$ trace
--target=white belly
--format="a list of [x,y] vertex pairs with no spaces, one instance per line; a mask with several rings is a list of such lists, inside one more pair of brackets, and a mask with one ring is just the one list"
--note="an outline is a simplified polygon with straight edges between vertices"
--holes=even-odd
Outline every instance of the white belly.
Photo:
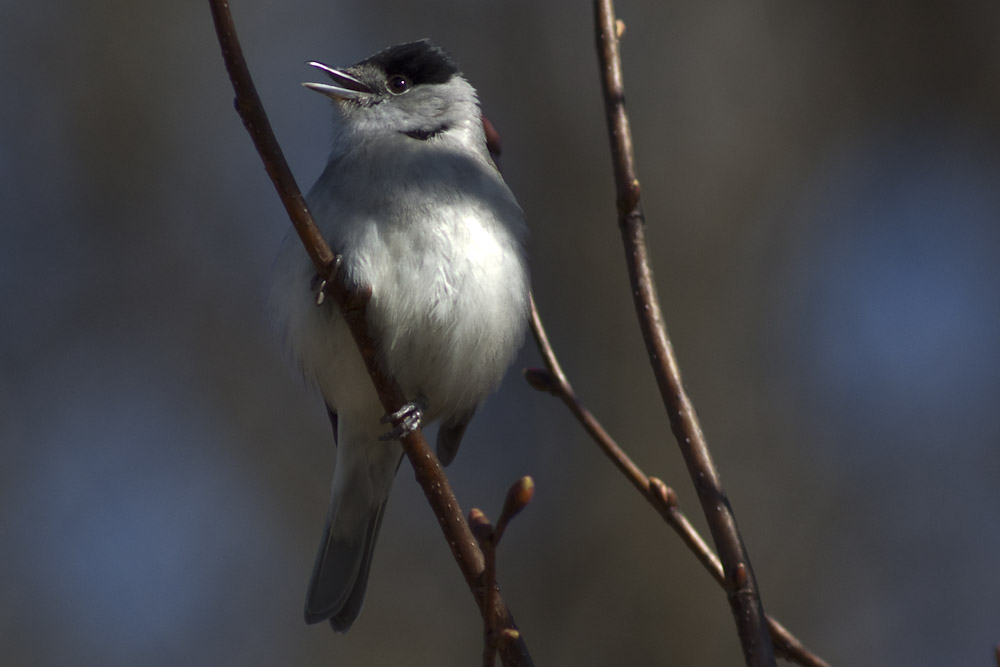
[[[528,278],[519,238],[493,217],[495,208],[484,206],[479,211],[465,207],[435,207],[432,223],[387,226],[377,219],[340,220],[331,245],[344,249],[342,269],[354,283],[371,285],[373,295],[367,311],[370,332],[378,343],[380,363],[399,383],[408,399],[426,398],[429,420],[473,411],[498,384],[522,342],[528,311]],[[314,271],[296,236],[290,235],[283,245],[275,272],[274,300],[279,319],[284,320],[287,341],[308,377],[315,379],[329,405],[340,413],[363,413],[373,418],[382,412],[353,341],[334,304],[313,306],[309,283]],[[322,200],[313,205],[317,219],[333,216]]]

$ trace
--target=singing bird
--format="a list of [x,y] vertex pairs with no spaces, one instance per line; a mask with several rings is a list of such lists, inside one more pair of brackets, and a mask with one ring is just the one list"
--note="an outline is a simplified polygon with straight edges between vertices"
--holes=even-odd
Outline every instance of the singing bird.
[[271,305],[288,346],[307,378],[319,387],[334,427],[336,459],[328,516],[307,594],[305,617],[308,624],[328,620],[336,631],[347,631],[362,609],[376,539],[402,452],[397,437],[420,424],[440,421],[436,452],[444,465],[453,459],[470,418],[501,380],[522,343],[529,310],[529,278],[524,249],[526,228],[522,211],[490,156],[476,92],[446,53],[427,40],[395,45],[344,69],[309,62],[328,77],[328,82],[303,84],[333,100],[334,116],[331,151],[325,168],[306,198],[323,236],[341,257],[340,272],[349,285],[372,290],[365,315],[381,367],[398,382],[410,403],[393,417],[388,440],[383,410],[357,348],[338,309],[328,300],[318,307],[310,286],[316,273],[295,232],[290,232],[281,246],[273,271]]

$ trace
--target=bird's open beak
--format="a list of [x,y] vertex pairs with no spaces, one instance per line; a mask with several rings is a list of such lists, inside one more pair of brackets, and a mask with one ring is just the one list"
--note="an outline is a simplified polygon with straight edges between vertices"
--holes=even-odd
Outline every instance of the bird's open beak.
[[303,82],[303,86],[337,100],[354,100],[364,95],[374,93],[370,87],[355,77],[342,70],[338,70],[321,63],[313,61],[306,64],[323,71],[334,81],[336,85],[308,82]]

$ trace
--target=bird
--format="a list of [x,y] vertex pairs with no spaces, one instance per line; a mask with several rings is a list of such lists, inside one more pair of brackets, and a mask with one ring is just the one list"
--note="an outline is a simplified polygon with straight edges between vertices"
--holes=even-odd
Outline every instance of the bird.
[[329,509],[306,596],[305,621],[311,624],[328,620],[334,631],[347,632],[362,610],[374,550],[391,487],[403,454],[398,438],[418,426],[439,422],[436,455],[445,466],[453,460],[471,417],[499,384],[523,342],[529,311],[529,273],[526,254],[527,228],[524,213],[490,155],[477,93],[447,52],[427,39],[390,46],[345,69],[309,62],[330,80],[302,84],[334,101],[331,147],[327,164],[305,198],[320,231],[339,257],[339,276],[351,288],[371,291],[365,317],[380,368],[397,381],[409,401],[400,412],[386,416],[341,312],[328,299],[319,306],[313,291],[316,271],[293,230],[281,244],[272,273],[269,302],[287,348],[309,382],[318,386],[333,427],[336,455]]

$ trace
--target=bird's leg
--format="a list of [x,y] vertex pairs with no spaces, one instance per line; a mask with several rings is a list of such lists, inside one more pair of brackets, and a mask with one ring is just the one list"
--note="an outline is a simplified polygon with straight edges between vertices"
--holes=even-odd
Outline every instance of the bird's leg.
[[407,403],[395,412],[384,416],[380,419],[380,423],[393,425],[392,429],[378,438],[382,441],[398,440],[417,429],[421,426],[426,409],[425,400],[421,397]]

